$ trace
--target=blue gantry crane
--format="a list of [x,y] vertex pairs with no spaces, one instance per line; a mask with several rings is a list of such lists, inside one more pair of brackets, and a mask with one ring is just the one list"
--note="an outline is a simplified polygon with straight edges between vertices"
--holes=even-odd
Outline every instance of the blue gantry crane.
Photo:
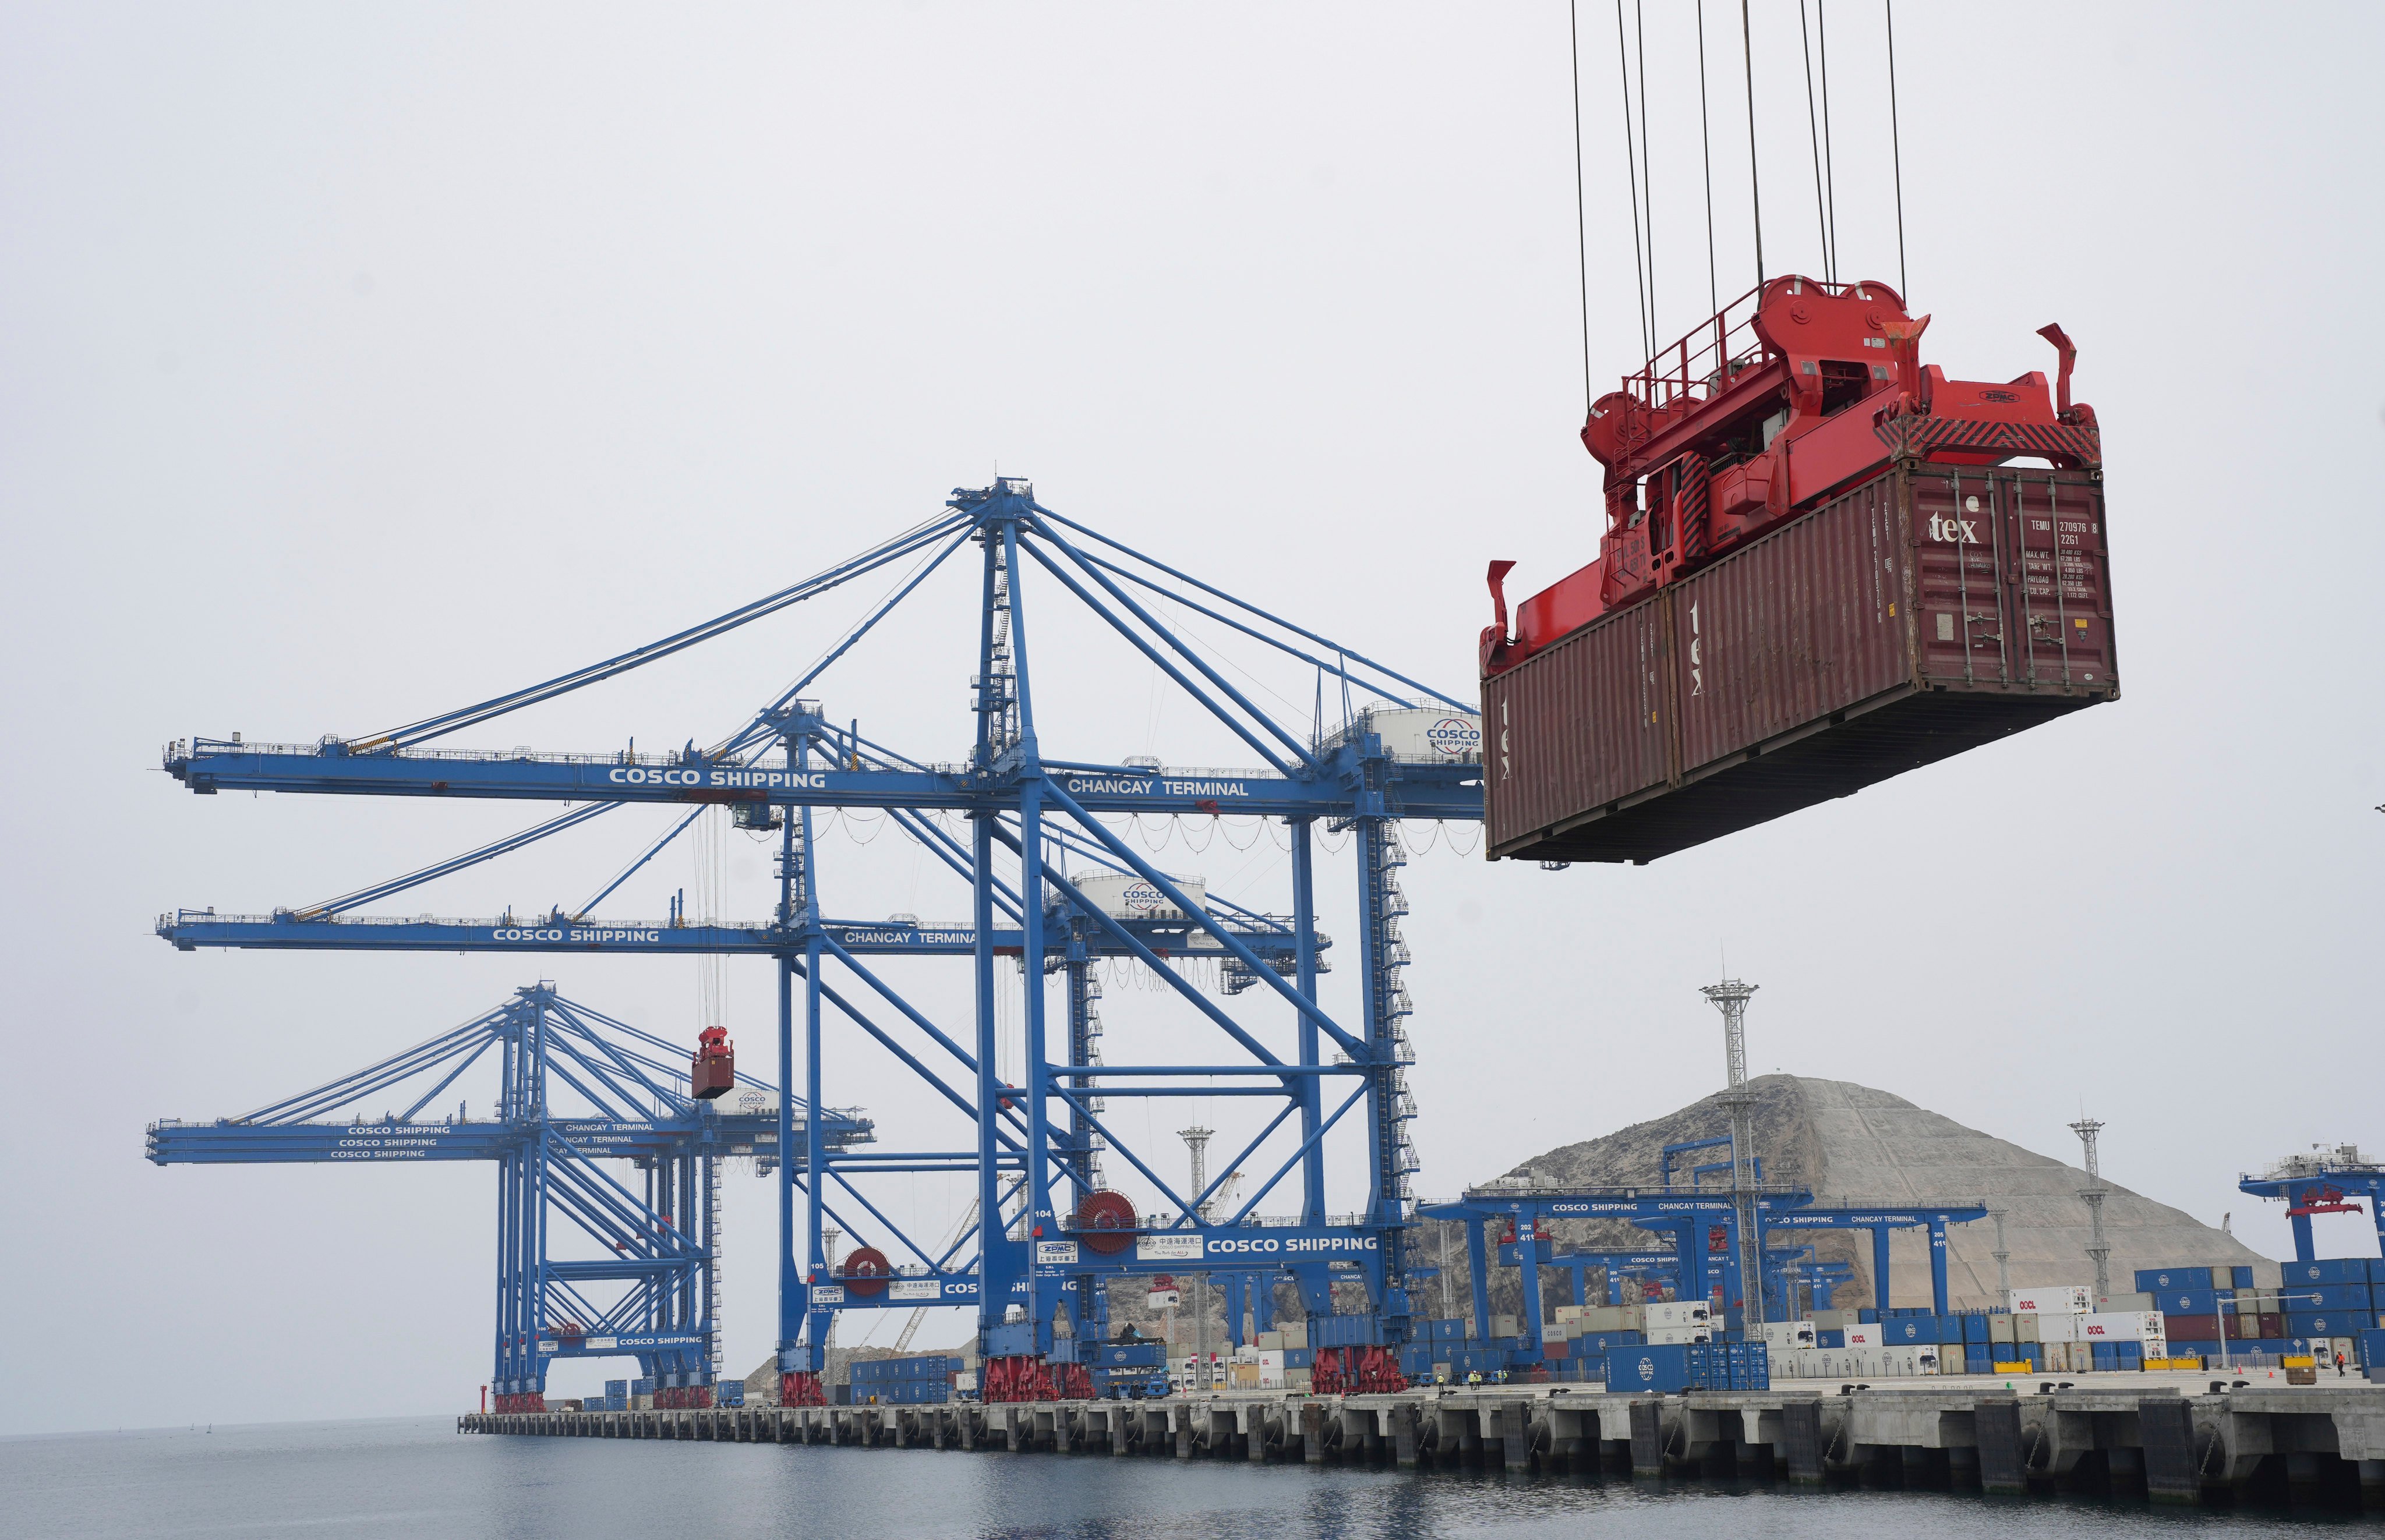
[[[1941,1316],[1951,1309],[1945,1232],[1950,1225],[1985,1218],[1985,1206],[1968,1203],[1909,1207],[1822,1204],[1806,1189],[1783,1183],[1760,1186],[1750,1193],[1660,1187],[1566,1188],[1506,1181],[1468,1190],[1459,1200],[1423,1207],[1421,1216],[1466,1224],[1478,1335],[1489,1336],[1489,1271],[1494,1244],[1499,1263],[1519,1266],[1529,1346],[1536,1345],[1543,1314],[1539,1268],[1562,1262],[1547,1227],[1552,1220],[1617,1219],[1669,1237],[1676,1290],[1679,1298],[1704,1299],[1719,1284],[1727,1305],[1744,1298],[1738,1265],[1742,1197],[1749,1200],[1767,1259],[1764,1283],[1769,1291],[1779,1282],[1768,1260],[1777,1235],[1824,1229],[1868,1229],[1874,1236],[1874,1284],[1883,1307],[1889,1296],[1889,1236],[1898,1228],[1926,1228],[1930,1239],[1933,1305]],[[1535,1266],[1521,1266],[1528,1248]]]
[[2345,1145],[2337,1147],[2315,1146],[2311,1152],[2285,1157],[2257,1174],[2243,1174],[2240,1179],[2240,1190],[2254,1197],[2287,1201],[2296,1261],[2316,1261],[2312,1216],[2322,1213],[2359,1213],[2366,1199],[2381,1253],[2385,1253],[2385,1164],[2361,1159],[2357,1147]]
[[[497,1007],[380,1062],[233,1119],[151,1124],[147,1157],[157,1164],[484,1161],[498,1165],[498,1282],[492,1387],[497,1410],[542,1410],[546,1373],[557,1358],[633,1356],[662,1405],[709,1405],[718,1365],[718,1183],[728,1157],[750,1157],[768,1169],[781,1151],[781,1100],[772,1085],[741,1074],[730,1095],[709,1100],[691,1097],[686,1056],[664,1038],[561,997],[547,982],[523,987]],[[868,1142],[871,1124],[856,1112],[787,1110],[796,1125],[826,1148],[843,1149]],[[470,1116],[473,1068],[494,1072],[495,1089]],[[628,1161],[636,1177],[627,1184],[606,1169],[606,1161]]]
[[[1318,1390],[1396,1385],[1394,1348],[1409,1333],[1404,1235],[1413,1217],[1413,1159],[1400,821],[1480,819],[1480,731],[1472,707],[1044,507],[1021,479],[955,491],[941,515],[807,581],[611,659],[385,732],[290,747],[200,739],[169,746],[165,767],[196,793],[231,789],[560,801],[569,810],[518,835],[327,905],[248,919],[180,911],[159,925],[175,944],[762,954],[777,962],[780,1078],[823,1102],[821,1036],[830,1014],[865,1035],[970,1124],[969,1149],[840,1150],[811,1123],[804,1160],[781,1164],[780,1354],[783,1400],[815,1400],[829,1323],[837,1310],[940,1302],[977,1307],[993,1399],[1083,1391],[1082,1342],[1102,1325],[1104,1281],[1124,1274],[1223,1268],[1290,1276],[1311,1320]],[[718,742],[668,753],[477,753],[428,747],[449,735],[627,672],[905,560],[896,588],[786,690]],[[1200,770],[1048,754],[1038,728],[1028,648],[1030,577],[1079,602],[1260,762],[1252,769]],[[815,683],[958,552],[979,550],[972,744],[957,763],[905,755],[827,714],[810,696]],[[634,802],[688,810],[609,887],[578,910],[483,922],[363,922],[354,912],[377,897],[504,854]],[[934,942],[822,917],[814,857],[814,814],[824,809],[879,809],[969,888],[971,916]],[[778,911],[765,922],[628,926],[594,920],[595,906],[706,807],[724,806],[741,827],[778,835]],[[1280,826],[1290,858],[1289,913],[1268,915],[1192,890],[1140,854],[1108,820],[1248,816]],[[1203,1192],[1180,1193],[1105,1110],[1111,1099],[1256,1098],[1274,1113]],[[1143,963],[1192,1023],[1157,1062],[1105,1062],[1092,964],[1106,955]],[[1344,1023],[1319,1003],[1315,847],[1318,828],[1349,835],[1359,903],[1358,1012]],[[949,1246],[923,1246],[893,1222],[857,1179],[965,1171],[975,1178],[980,1222]],[[1255,705],[1192,625],[1231,634],[1317,676],[1318,711],[1292,727]],[[911,1002],[867,958],[936,950],[972,961],[973,1019],[953,1031]],[[1327,1211],[1327,1137],[1346,1125],[1365,1150],[1364,1204],[1349,1215]],[[997,1006],[1017,1000],[1024,1057],[1015,1081],[997,1070]],[[1239,1013],[1210,999],[1170,964],[1189,956],[1213,959],[1225,993],[1252,996]],[[1149,1213],[1104,1182],[1103,1153],[1129,1165],[1159,1205]],[[1226,1172],[1267,1171],[1230,1216],[1209,1211]],[[1064,975],[1065,1042],[1046,1029],[1045,975]],[[829,1223],[871,1243],[834,1260],[822,1249]],[[1363,1285],[1364,1313],[1337,1307],[1336,1282]],[[1326,680],[1342,698],[1339,726],[1323,723]],[[1295,1211],[1263,1215],[1259,1206],[1280,1189]]]

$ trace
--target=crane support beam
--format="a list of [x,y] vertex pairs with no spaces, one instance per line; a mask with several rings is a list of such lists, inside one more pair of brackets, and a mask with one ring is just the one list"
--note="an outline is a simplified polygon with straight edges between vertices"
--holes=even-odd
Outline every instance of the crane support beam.
[[[182,909],[158,918],[155,932],[180,950],[218,949],[448,951],[658,953],[677,955],[802,956],[809,931],[760,923],[596,921],[560,917],[456,919],[347,916],[306,919],[285,911],[265,915],[224,915]],[[818,932],[830,945],[856,956],[970,956],[976,948],[974,927],[904,922],[825,921]],[[1221,960],[1224,950],[1191,935],[1187,924],[1117,919],[1118,927],[1163,962],[1196,959]],[[1238,925],[1230,920],[1225,924],[1255,955],[1289,969],[1299,952],[1291,930]],[[1125,943],[1103,935],[1087,942],[1089,953],[1101,957],[1141,956]],[[1021,951],[1022,932],[996,928],[992,944],[997,955]]]
[[[247,744],[200,739],[168,750],[162,764],[169,774],[200,795],[230,790],[595,802],[761,804],[786,807],[927,810],[968,813],[1015,804],[1017,791],[961,772],[744,766],[689,757],[619,753],[511,755],[393,751],[358,754],[335,742],[318,746]],[[1325,816],[1347,812],[1353,794],[1336,762],[1354,757],[1346,747],[1314,779],[1292,779],[1263,769],[1157,773],[1126,767],[1055,772],[1050,780],[1079,807],[1093,814]],[[1480,821],[1482,803],[1479,766],[1402,765],[1384,790],[1392,817]]]

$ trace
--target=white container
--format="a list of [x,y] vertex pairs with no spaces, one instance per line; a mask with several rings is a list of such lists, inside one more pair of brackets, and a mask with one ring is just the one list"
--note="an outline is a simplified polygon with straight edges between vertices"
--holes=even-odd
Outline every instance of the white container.
[[1285,1369],[1284,1352],[1280,1350],[1262,1350],[1257,1353],[1255,1360],[1265,1374],[1274,1377],[1280,1377]]
[[1886,1346],[1881,1323],[1848,1323],[1843,1328],[1845,1348],[1852,1351],[1873,1351]]
[[2096,1302],[2092,1285],[2043,1285],[2031,1288],[2017,1288],[2008,1291],[2007,1308],[2013,1314],[2065,1314],[2080,1315],[2092,1312]]
[[1646,1317],[1647,1307],[1642,1304],[1606,1307],[1585,1307],[1580,1310],[1575,1319],[1579,1334],[1587,1334],[1644,1330],[1649,1323]]
[[1561,1305],[1555,1308],[1553,1314],[1555,1321],[1565,1323],[1570,1323],[1579,1322],[1583,1312],[1584,1307],[1567,1305]]
[[2092,1314],[2076,1318],[2079,1324],[2079,1338],[2091,1344],[2101,1342],[2129,1342],[2158,1346],[2166,1342],[2166,1329],[2161,1312],[2151,1310],[2130,1310]]
[[2042,1312],[2037,1317],[2038,1341],[2042,1344],[2067,1344],[2079,1340],[2079,1323],[2085,1319],[2084,1313],[2057,1314]]
[[[1098,909],[1112,917],[1163,920],[1190,918],[1174,905],[1155,886],[1134,874],[1097,872],[1071,877],[1074,886]],[[1170,875],[1170,880],[1197,906],[1205,906],[1205,879]]]
[[1650,1327],[1645,1334],[1649,1343],[1656,1345],[1687,1344],[1703,1344],[1712,1342],[1712,1333],[1710,1327],[1704,1325],[1671,1327]]
[[2151,1293],[2129,1293],[2104,1296],[2099,1298],[2095,1313],[2155,1310],[2158,1303]]
[[1815,1328],[1812,1322],[1762,1323],[1759,1328],[1761,1338],[1772,1352],[1811,1348],[1816,1345]]
[[1645,1317],[1645,1329],[1652,1331],[1664,1327],[1705,1326],[1711,1323],[1711,1310],[1706,1301],[1648,1302],[1640,1307]]
[[1286,1323],[1280,1329],[1283,1348],[1295,1350],[1308,1348],[1308,1339],[1305,1321]]

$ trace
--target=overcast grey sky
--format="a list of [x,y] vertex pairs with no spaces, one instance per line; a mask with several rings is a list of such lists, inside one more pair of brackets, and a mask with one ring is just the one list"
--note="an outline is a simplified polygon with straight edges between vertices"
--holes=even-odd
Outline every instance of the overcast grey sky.
[[[173,952],[149,928],[179,903],[252,912],[332,895],[531,821],[529,808],[189,795],[156,771],[159,744],[194,732],[300,741],[406,721],[664,633],[826,565],[1001,470],[1034,478],[1042,500],[1466,694],[1490,556],[1518,558],[1520,594],[1594,553],[1596,467],[1583,453],[1566,11],[1540,0],[1499,6],[949,6],[651,10],[580,6],[0,6],[0,498],[8,528],[5,938],[10,1072],[0,1078],[2,1430],[456,1410],[487,1379],[493,1203],[488,1169],[152,1168],[140,1156],[147,1120],[233,1115],[466,1019],[531,977],[678,1038],[701,1025],[685,961]],[[1701,1096],[1719,1075],[1716,1019],[1695,992],[1719,961],[1755,982],[1751,1066],[1862,1081],[2051,1154],[2082,1108],[2104,1119],[2108,1174],[2282,1253],[2283,1219],[2233,1192],[2235,1173],[2321,1137],[2381,1145],[2375,1023],[2380,411],[2375,8],[1909,5],[1898,13],[1909,290],[1932,360],[1974,379],[2051,366],[2036,327],[2063,322],[2105,430],[2124,702],[1648,868],[1544,872],[1434,851],[1408,867],[1423,1187],[1431,1195]],[[464,735],[465,746],[604,749],[708,738],[791,679],[867,596],[854,595],[623,683]],[[1147,664],[1055,622],[1037,654],[1048,752],[1232,764],[1247,758],[1158,696]],[[1656,304],[1668,337],[1702,318],[1708,289],[1689,11],[1650,7]],[[966,743],[968,594],[948,587],[823,696],[922,758]],[[1842,267],[1897,280],[1877,4],[1829,9]],[[1637,360],[1613,40],[1594,6],[1583,37],[1592,369],[1608,381]],[[1793,10],[1762,0],[1754,14],[1768,266],[1819,267]],[[634,831],[452,877],[395,905],[457,915],[578,901],[618,865]],[[837,828],[820,855],[839,911],[959,917],[964,900],[892,838]],[[1720,285],[1752,280],[1738,56],[1717,5],[1713,121]],[[772,1341],[768,1185],[731,1186],[729,1359],[741,1373]],[[929,1125],[924,1099],[840,1042],[837,1095],[897,1129]],[[1221,845],[1164,858],[1253,901],[1281,903],[1280,862]],[[757,962],[729,967],[729,1024],[759,1060],[771,984]],[[677,853],[608,908],[656,916],[690,871]],[[757,848],[728,863],[737,913],[764,913],[767,863]],[[1330,865],[1327,929],[1351,935],[1348,858]],[[1160,1031],[1151,1000],[1113,992],[1114,1032]],[[933,1232],[960,1200],[939,1186],[904,1199]],[[1312,683],[1269,680],[1294,714]]]

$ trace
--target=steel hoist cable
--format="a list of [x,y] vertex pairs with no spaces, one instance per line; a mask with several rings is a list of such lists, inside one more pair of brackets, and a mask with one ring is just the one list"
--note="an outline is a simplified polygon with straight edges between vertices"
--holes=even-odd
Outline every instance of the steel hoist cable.
[[1766,277],[1761,228],[1760,177],[1757,139],[1753,90],[1753,54],[1749,0],[1742,0],[1743,64],[1749,133],[1753,234],[1757,286],[1760,290]]
[[1635,270],[1640,309],[1640,322],[1646,352],[1652,357],[1655,350],[1655,335],[1649,305],[1649,276],[1646,271],[1642,237],[1639,169],[1633,150],[1633,129],[1630,93],[1630,56],[1624,26],[1622,0],[1616,0],[1618,51],[1618,68],[1621,88],[1627,173],[1630,190]]
[[1892,0],[1884,0],[1888,64],[1888,78],[1892,113],[1892,140],[1899,259],[1900,294],[1909,308],[1912,296],[1906,287],[1907,281],[1901,168],[1901,135],[1898,118]]
[[[1578,249],[1578,284],[1581,330],[1586,416],[1595,398],[1592,377],[1587,278],[1586,230],[1586,200],[1581,123],[1578,13],[1578,0],[1568,0],[1568,14],[1573,99],[1573,143],[1577,169],[1576,187]],[[1323,733],[1321,709],[1322,670],[1318,676],[1317,733]]]
[[1715,235],[1708,99],[1708,86],[1704,22],[1704,0],[1696,0],[1696,31],[1700,91],[1702,162],[1704,180],[1710,293],[1709,313],[1719,313]]
[[1804,0],[1800,0],[1801,52],[1804,68],[1809,123],[1809,143],[1811,148],[1817,217],[1817,230],[1826,281],[1836,282],[1830,255],[1829,222],[1826,203],[1819,127],[1814,92],[1813,49]]
[[1657,319],[1656,277],[1654,246],[1654,205],[1652,163],[1649,151],[1648,123],[1649,118],[1645,63],[1643,0],[1633,0],[1633,30],[1639,80],[1641,158],[1640,165],[1641,184],[1645,203],[1645,227],[1649,355],[1654,357],[1659,333]]
[[1838,264],[1836,234],[1835,175],[1831,130],[1827,42],[1827,0],[1816,0],[1816,35],[1820,80],[1821,131],[1824,178],[1828,195],[1828,258],[1832,280],[1836,281]]

